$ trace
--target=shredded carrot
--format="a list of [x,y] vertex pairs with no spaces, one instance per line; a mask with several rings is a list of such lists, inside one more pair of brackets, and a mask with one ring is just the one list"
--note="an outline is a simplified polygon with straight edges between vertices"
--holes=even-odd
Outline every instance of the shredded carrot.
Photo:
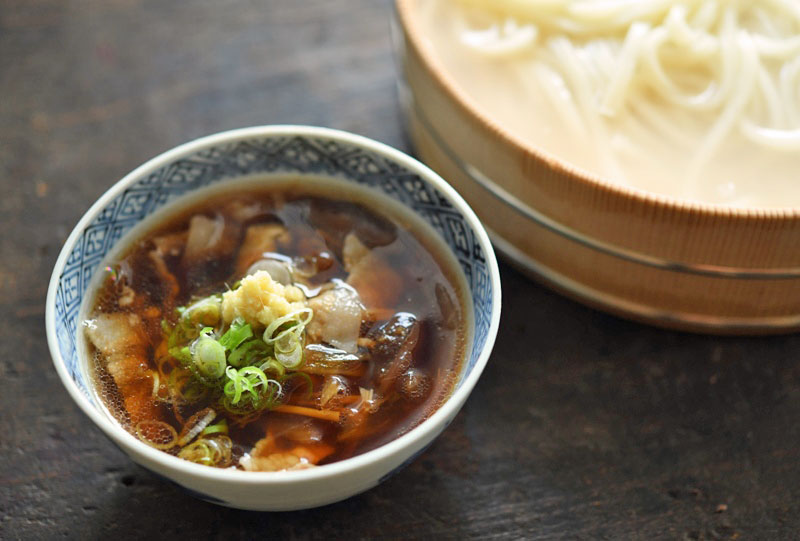
[[301,406],[313,407],[315,408],[319,405],[318,401],[313,399],[313,397],[311,400],[295,399],[293,397],[292,404],[290,405]]
[[340,417],[340,413],[336,411],[324,410],[320,410],[312,408],[292,405],[281,405],[274,408],[273,411],[307,416],[333,422],[338,422]]
[[[359,395],[348,395],[340,398],[336,397],[330,399],[329,403],[337,405],[348,405],[357,402],[363,398]],[[297,400],[293,399],[291,405],[300,406],[306,406],[316,408],[320,403],[316,400],[305,400],[299,399]]]
[[363,373],[365,369],[365,363],[359,360],[355,361],[339,361],[335,363],[326,364],[323,362],[308,361],[302,366],[298,370],[310,375],[338,375],[360,377]]

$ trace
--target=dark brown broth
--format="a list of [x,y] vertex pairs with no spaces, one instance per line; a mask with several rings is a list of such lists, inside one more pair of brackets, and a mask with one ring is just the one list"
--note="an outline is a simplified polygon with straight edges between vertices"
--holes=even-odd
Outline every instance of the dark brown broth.
[[[368,196],[357,201],[333,198],[311,188],[290,187],[279,190],[245,190],[216,196],[173,215],[137,239],[117,260],[118,276],[147,301],[138,310],[142,312],[149,306],[161,306],[169,289],[160,278],[147,254],[153,249],[155,240],[186,230],[192,216],[201,214],[224,222],[234,249],[206,255],[199,264],[183,265],[180,253],[164,257],[168,268],[178,280],[180,291],[174,306],[167,307],[162,316],[173,322],[176,317],[171,309],[195,298],[222,291],[242,277],[236,275],[234,267],[238,247],[248,226],[272,222],[281,223],[290,232],[291,240],[281,245],[279,252],[291,258],[305,258],[313,266],[316,257],[328,267],[309,280],[309,286],[347,277],[342,261],[342,241],[347,232],[354,231],[363,243],[386,261],[402,282],[402,293],[390,310],[414,314],[420,325],[419,341],[413,351],[413,367],[430,377],[431,390],[423,400],[410,400],[395,392],[370,419],[378,430],[356,441],[337,442],[342,426],[330,422],[305,419],[295,415],[266,412],[256,421],[241,427],[230,421],[235,460],[262,438],[270,425],[278,432],[309,422],[336,451],[320,463],[337,461],[367,451],[398,437],[429,417],[451,393],[464,356],[466,324],[463,289],[457,268],[448,258],[436,257],[437,244],[403,215],[380,215],[367,208],[374,204]],[[125,427],[131,430],[118,389],[106,371],[99,353],[95,352],[95,383],[108,408]],[[119,306],[119,280],[105,280],[97,294],[92,313],[130,311]],[[374,388],[381,363],[371,360],[363,376],[351,379],[352,387]],[[163,338],[160,326],[145,325],[148,342],[148,363],[155,369],[154,351]],[[162,418],[180,430],[180,425],[169,406],[158,405]],[[368,335],[385,322],[386,318],[362,324],[362,336]],[[185,418],[209,404],[195,404],[180,411]],[[237,206],[249,208],[244,219],[229,209]],[[312,376],[316,392],[322,384],[322,376]],[[279,438],[279,442],[290,448],[293,442]],[[441,306],[449,306],[450,313],[443,315]]]

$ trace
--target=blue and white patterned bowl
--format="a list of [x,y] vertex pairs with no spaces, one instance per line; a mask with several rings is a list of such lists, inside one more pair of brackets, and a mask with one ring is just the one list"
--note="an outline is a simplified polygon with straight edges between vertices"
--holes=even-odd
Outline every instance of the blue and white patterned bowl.
[[[480,222],[462,198],[432,170],[399,151],[363,137],[329,129],[294,126],[273,126],[241,129],[213,135],[182,145],[143,164],[112,187],[89,209],[69,236],[54,268],[47,296],[46,322],[48,342],[56,369],[72,398],[102,431],[135,461],[206,500],[238,508],[260,510],[286,510],[313,507],[337,501],[373,487],[418,455],[453,420],[477,381],[490,355],[500,319],[501,294],[498,268],[490,242]],[[464,272],[474,308],[474,329],[469,356],[452,396],[431,417],[401,437],[374,450],[337,463],[300,471],[264,473],[221,470],[190,463],[149,447],[120,427],[100,404],[88,385],[87,362],[79,353],[79,313],[93,273],[123,235],[166,203],[200,188],[253,175],[331,177],[363,185],[383,193],[409,207],[436,230],[455,255]]]

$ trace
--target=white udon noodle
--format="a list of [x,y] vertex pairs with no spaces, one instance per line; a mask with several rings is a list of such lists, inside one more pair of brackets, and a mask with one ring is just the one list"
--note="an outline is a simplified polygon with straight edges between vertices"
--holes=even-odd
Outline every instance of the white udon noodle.
[[[532,80],[558,114],[566,134],[593,150],[602,175],[612,179],[625,177],[613,149],[607,123],[625,114],[642,120],[634,130],[657,130],[660,137],[685,145],[686,135],[673,120],[675,110],[709,118],[706,130],[693,145],[685,175],[675,181],[686,195],[692,197],[693,187],[726,138],[736,131],[756,146],[782,153],[800,152],[800,2],[794,0],[571,0],[446,0],[457,5],[454,24],[462,46],[479,55],[506,62],[519,81]],[[512,62],[516,58],[536,61]]]

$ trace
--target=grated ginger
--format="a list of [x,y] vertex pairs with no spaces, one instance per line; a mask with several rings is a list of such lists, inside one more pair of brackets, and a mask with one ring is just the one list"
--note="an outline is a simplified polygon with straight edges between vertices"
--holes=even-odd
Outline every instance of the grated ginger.
[[240,287],[235,290],[223,293],[222,314],[225,321],[229,323],[239,316],[254,327],[266,327],[274,320],[289,313],[305,308],[306,304],[305,296],[301,290],[295,286],[289,285],[285,286],[273,280],[267,271],[258,271],[242,279]]

